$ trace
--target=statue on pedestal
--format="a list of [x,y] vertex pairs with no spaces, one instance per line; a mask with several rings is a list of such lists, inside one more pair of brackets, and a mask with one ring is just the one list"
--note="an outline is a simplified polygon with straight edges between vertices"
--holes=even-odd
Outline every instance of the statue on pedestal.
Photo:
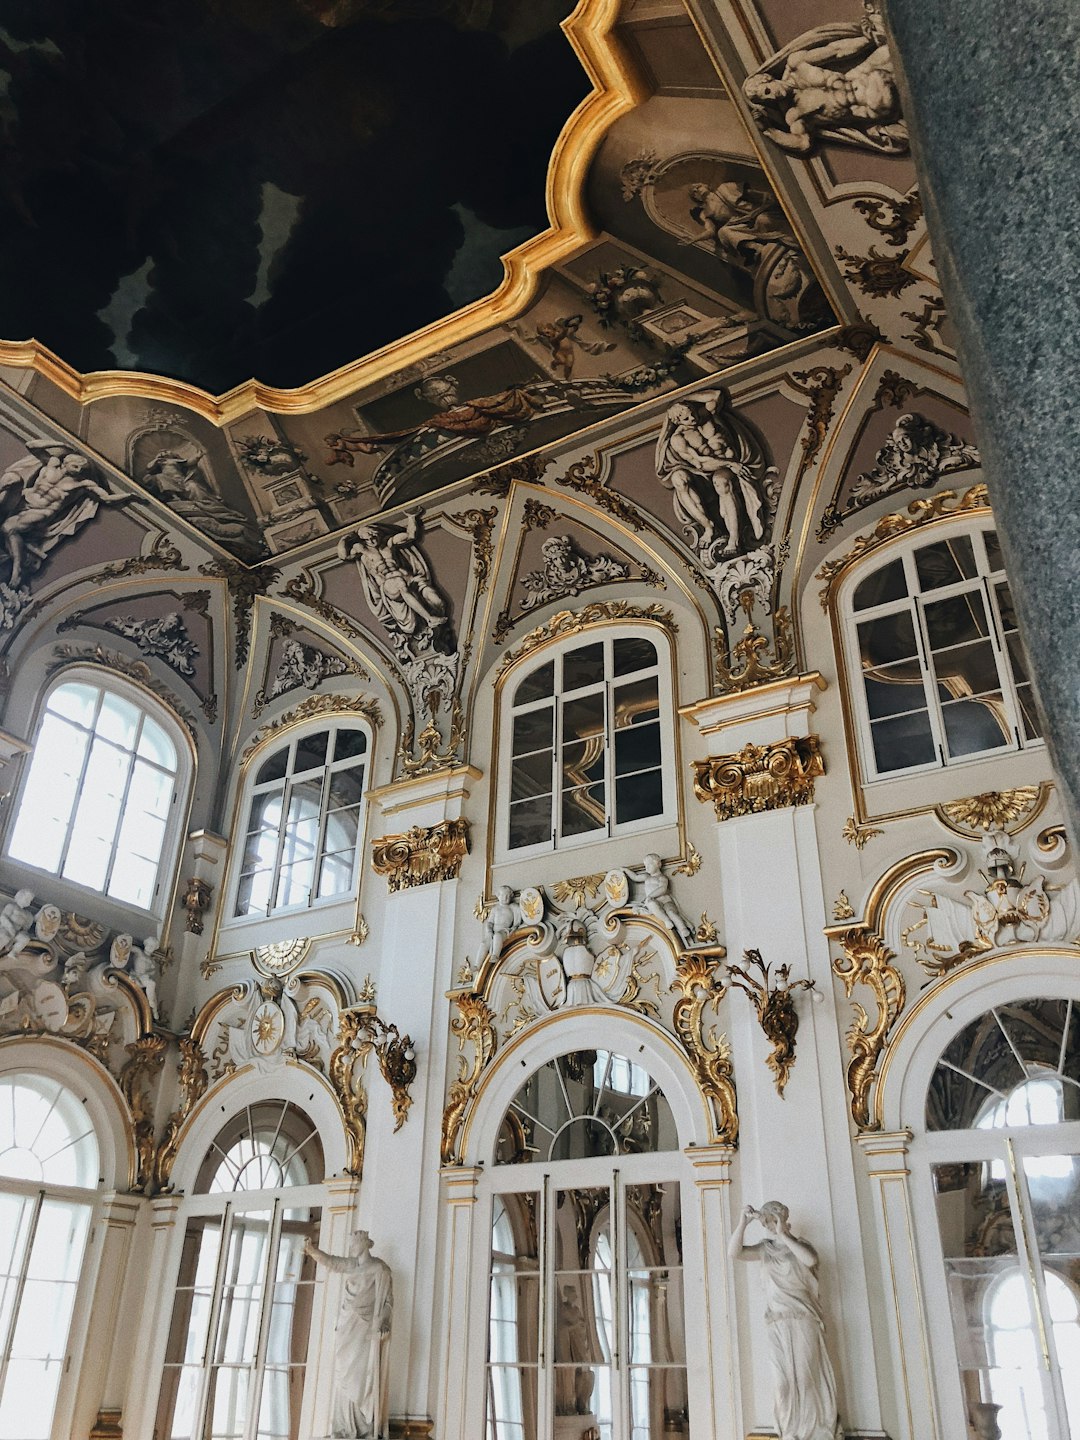
[[326,1269],[344,1276],[335,1334],[333,1405],[331,1435],[337,1440],[373,1440],[387,1433],[388,1344],[393,1310],[392,1276],[388,1265],[373,1255],[371,1237],[365,1229],[353,1232],[347,1255],[326,1253],[307,1240],[304,1251]]
[[[739,1219],[728,1249],[732,1259],[758,1260],[762,1263],[766,1297],[765,1320],[776,1383],[775,1422],[779,1440],[843,1440],[837,1409],[835,1376],[825,1345],[824,1318],[818,1294],[818,1255],[807,1241],[793,1235],[788,1225],[788,1208],[776,1200],[767,1202],[758,1210],[748,1205]],[[766,1231],[766,1239],[749,1245],[744,1243],[745,1230],[755,1219]]]

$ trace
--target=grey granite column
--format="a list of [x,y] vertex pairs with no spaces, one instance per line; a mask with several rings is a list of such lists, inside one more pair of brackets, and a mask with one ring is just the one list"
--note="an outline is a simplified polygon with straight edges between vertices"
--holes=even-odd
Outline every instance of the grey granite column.
[[886,9],[932,242],[947,306],[960,336],[960,357],[995,513],[1000,523],[1007,563],[1074,840],[1080,836],[1080,9],[1078,0],[886,0]]

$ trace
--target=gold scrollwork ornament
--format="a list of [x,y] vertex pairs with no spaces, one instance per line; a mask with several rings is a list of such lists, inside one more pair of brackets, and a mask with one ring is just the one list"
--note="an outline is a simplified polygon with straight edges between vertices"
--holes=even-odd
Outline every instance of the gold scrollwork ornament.
[[671,987],[682,992],[673,1009],[672,1024],[695,1069],[698,1086],[711,1111],[714,1141],[734,1145],[738,1135],[737,1103],[730,1044],[725,1035],[717,1033],[716,1025],[705,1025],[705,1012],[708,1008],[715,1014],[727,990],[718,977],[720,955],[697,952],[685,952],[678,957],[676,975]]
[[825,773],[817,735],[791,737],[763,746],[748,743],[739,752],[693,761],[694,793],[701,802],[712,802],[718,820],[724,820],[747,814],[804,804],[813,801],[815,779]]
[[838,936],[844,954],[833,961],[833,972],[842,982],[848,999],[859,983],[870,989],[876,1001],[876,1014],[873,1024],[865,1008],[858,1001],[852,1001],[853,1021],[845,1035],[852,1058],[847,1071],[853,1118],[860,1131],[879,1129],[881,1125],[870,1118],[870,1093],[875,1077],[878,1060],[887,1042],[889,1034],[906,1003],[906,989],[903,976],[893,963],[896,957],[875,931],[855,927]]
[[372,842],[372,866],[376,874],[385,876],[391,893],[430,883],[457,878],[462,860],[468,851],[468,822],[463,818],[444,820],[433,827],[414,826],[407,832],[383,837]]
[[[456,1036],[460,1053],[457,1077],[450,1085],[442,1125],[441,1158],[444,1165],[460,1163],[457,1144],[467,1110],[475,1096],[481,1076],[494,1056],[497,1044],[494,1013],[480,996],[470,993],[457,996],[453,999],[459,1014],[451,1021],[451,1032]],[[471,1044],[473,1052],[471,1063],[465,1059],[465,1044]]]

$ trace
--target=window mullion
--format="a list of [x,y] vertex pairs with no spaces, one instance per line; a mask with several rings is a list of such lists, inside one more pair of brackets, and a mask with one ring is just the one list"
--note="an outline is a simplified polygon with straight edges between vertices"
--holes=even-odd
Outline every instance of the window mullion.
[[10,1358],[10,1353],[26,1283],[29,1264],[45,1194],[44,1190],[38,1190],[21,1260],[18,1279],[6,1330],[3,1339],[3,1347],[0,1351],[0,1395],[3,1394]]
[[949,762],[944,736],[944,726],[937,693],[938,683],[934,658],[926,628],[923,596],[912,596],[914,629],[922,663],[924,693],[927,703],[927,710],[934,741],[937,748],[940,764],[945,765]]
[[606,832],[609,838],[612,834],[615,824],[615,757],[614,686],[612,667],[608,664],[609,648],[605,646],[604,706],[605,728],[603,739],[605,762],[605,792]]
[[[114,830],[103,888],[103,893],[108,894],[117,854],[120,834],[124,824],[136,758],[136,751],[134,748],[128,752],[128,764],[117,822]],[[141,734],[144,717],[140,716],[134,743],[136,747]]]
[[292,791],[292,764],[282,782],[282,807],[274,863],[272,871],[267,904],[267,916],[271,915],[276,907],[276,901],[284,852],[285,838],[287,833]]
[[199,1391],[195,1408],[196,1423],[193,1433],[201,1435],[205,1432],[205,1421],[211,1381],[216,1368],[215,1359],[218,1347],[218,1331],[221,1316],[226,1269],[231,1242],[233,1219],[232,1205],[227,1202],[222,1215],[220,1248],[214,1279],[214,1287],[202,1359]]
[[251,1398],[245,1431],[245,1440],[254,1440],[259,1415],[261,1410],[262,1382],[274,1299],[273,1288],[282,1222],[282,1203],[280,1199],[275,1199],[272,1210],[263,1278],[263,1290],[258,1339],[252,1372]]
[[[314,852],[311,884],[309,888],[308,906],[310,907],[315,898],[325,847],[325,838],[328,824],[332,767],[328,762],[324,767],[320,792],[319,821]],[[331,732],[332,739],[336,732]]]
[[70,846],[72,834],[79,811],[86,779],[86,774],[97,737],[96,724],[100,712],[101,696],[99,695],[98,709],[94,717],[94,727],[90,731],[75,792],[75,797],[68,819],[61,853],[55,873],[59,876],[63,877]]

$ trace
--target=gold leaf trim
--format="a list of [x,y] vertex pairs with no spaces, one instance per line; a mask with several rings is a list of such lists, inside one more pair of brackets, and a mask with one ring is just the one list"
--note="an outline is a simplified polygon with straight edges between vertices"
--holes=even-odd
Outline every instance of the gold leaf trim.
[[865,985],[874,995],[876,1011],[873,1021],[860,1003],[852,1000],[853,1021],[845,1035],[852,1058],[846,1070],[852,1115],[860,1131],[880,1129],[880,1121],[870,1118],[870,1092],[876,1076],[876,1068],[893,1026],[904,1008],[907,993],[903,976],[893,963],[896,957],[876,932],[861,928],[851,928],[838,937],[844,955],[833,960],[833,973],[841,980],[849,1000],[856,985]]
[[719,979],[720,961],[725,953],[721,946],[712,953],[686,952],[678,956],[676,974],[670,989],[682,992],[673,1009],[672,1024],[693,1065],[698,1087],[710,1110],[714,1141],[734,1145],[737,1141],[739,1127],[736,1092],[730,1045],[725,1034],[718,1034],[715,1024],[706,1025],[705,1013],[708,1009],[715,1015],[727,989]]
[[376,839],[372,843],[372,866],[376,874],[385,876],[391,893],[430,883],[457,878],[462,860],[468,851],[469,822],[463,818],[445,820],[432,827],[413,826],[409,831]]
[[643,607],[636,606],[627,601],[616,600],[607,602],[592,602],[576,611],[564,610],[557,613],[524,637],[515,649],[508,651],[500,665],[495,678],[500,678],[516,663],[552,640],[578,633],[586,628],[614,621],[643,621],[658,624],[672,635],[678,634],[678,626],[671,611],[655,602]]
[[[458,1141],[468,1109],[476,1095],[481,1076],[493,1058],[497,1044],[494,1013],[480,996],[469,993],[456,996],[453,1001],[459,1013],[451,1020],[451,1031],[457,1038],[459,1053],[457,1078],[450,1085],[442,1122],[441,1157],[443,1165],[460,1164]],[[472,1060],[467,1062],[464,1052],[467,1044],[472,1046]]]
[[1011,833],[1021,830],[1033,820],[1045,801],[1046,786],[1025,786],[983,793],[937,806],[934,812],[937,819],[954,833],[967,837],[989,831],[1004,831]]
[[320,716],[337,715],[360,716],[377,728],[382,725],[382,715],[378,700],[367,696],[352,697],[338,694],[319,694],[309,696],[297,706],[260,728],[242,753],[241,764],[246,763],[263,743],[289,726]]
[[717,819],[724,820],[747,814],[809,803],[814,799],[814,780],[825,773],[818,735],[791,737],[763,746],[748,743],[740,751],[692,762],[695,794],[700,801],[713,803]]
[[815,573],[815,578],[826,582],[819,594],[822,608],[827,610],[840,579],[850,566],[888,541],[929,523],[990,509],[986,484],[978,483],[961,494],[955,490],[944,491],[932,497],[913,500],[904,511],[887,514],[880,519],[869,533],[856,538],[851,548],[843,555],[827,562]]

